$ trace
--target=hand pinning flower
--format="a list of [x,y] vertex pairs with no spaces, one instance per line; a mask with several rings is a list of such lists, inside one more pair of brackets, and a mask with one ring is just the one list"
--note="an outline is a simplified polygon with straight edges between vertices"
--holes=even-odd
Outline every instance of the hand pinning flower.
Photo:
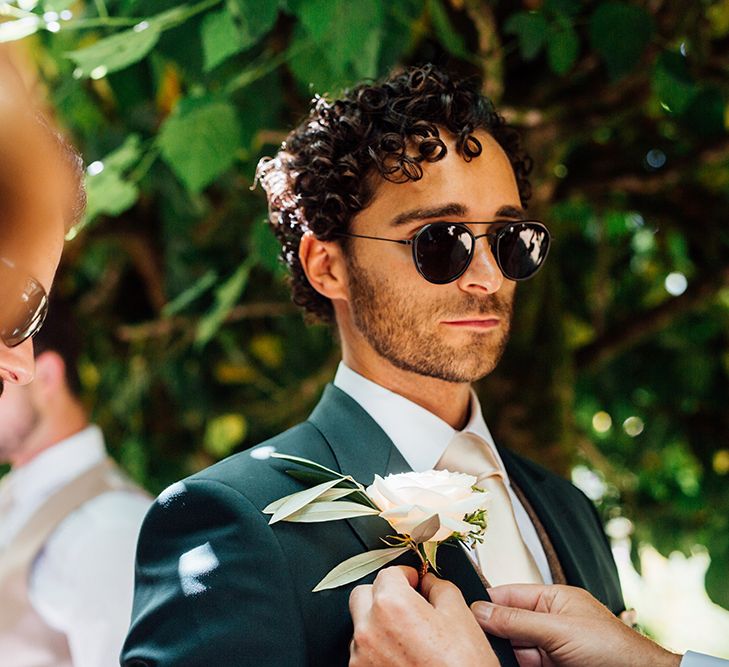
[[376,475],[373,484],[366,488],[352,478],[302,458],[274,453],[275,458],[287,460],[308,470],[288,470],[293,477],[310,482],[320,482],[313,487],[280,499],[267,506],[263,511],[271,515],[270,524],[280,521],[317,522],[371,515],[385,519],[397,533],[382,540],[388,547],[371,551],[348,559],[330,571],[313,590],[317,591],[334,588],[353,582],[385,565],[408,551],[416,553],[421,562],[421,577],[431,568],[437,572],[436,555],[438,546],[447,540],[469,544],[482,541],[486,528],[486,510],[488,494],[475,486],[476,477],[442,470],[419,473],[411,472],[382,477]]

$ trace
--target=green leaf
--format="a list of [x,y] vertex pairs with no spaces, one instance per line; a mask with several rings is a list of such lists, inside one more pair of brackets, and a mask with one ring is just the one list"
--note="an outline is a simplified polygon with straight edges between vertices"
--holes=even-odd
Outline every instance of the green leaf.
[[548,25],[547,21],[543,14],[539,12],[520,12],[509,17],[504,26],[504,31],[508,34],[513,34],[517,36],[519,43],[520,52],[524,60],[532,60],[540,53],[547,39]]
[[271,454],[271,458],[275,458],[295,463],[306,468],[324,473],[328,473],[337,478],[345,480],[346,476],[336,471],[330,469],[322,465],[304,458],[292,455],[282,454],[278,452]]
[[238,26],[241,43],[244,49],[250,47],[271,30],[275,23],[278,15],[278,3],[274,0],[228,0],[227,4],[228,10]]
[[332,501],[341,499],[342,498],[354,494],[357,490],[354,488],[340,488],[335,486],[335,487],[329,490],[324,493],[318,498],[316,502]]
[[99,79],[109,73],[123,69],[143,59],[154,47],[158,41],[161,33],[159,27],[147,21],[132,29],[121,32],[100,40],[88,47],[65,54],[76,64],[79,78],[93,76]]
[[191,286],[184,290],[176,297],[165,305],[162,309],[161,313],[163,317],[170,317],[182,311],[213,286],[217,283],[218,276],[217,272],[211,269],[198,278]]
[[343,501],[318,501],[307,505],[298,511],[288,515],[284,520],[288,522],[295,522],[312,523],[354,518],[364,516],[377,516],[379,511],[359,503]]
[[335,588],[355,581],[377,570],[406,552],[409,551],[409,547],[395,547],[393,548],[379,549],[360,554],[346,560],[331,570],[316,586],[312,592]]
[[694,81],[688,69],[686,58],[676,52],[662,52],[658,58],[652,74],[652,90],[664,108],[673,113],[682,114],[687,110],[698,93],[698,87]]
[[102,169],[97,173],[87,174],[85,178],[85,185],[87,193],[87,205],[84,220],[74,231],[76,234],[95,218],[99,215],[117,216],[135,204],[139,195],[139,190],[136,184],[125,179],[124,173],[139,162],[142,152],[140,135],[131,133],[126,139],[122,145],[97,162]]
[[545,0],[544,5],[545,10],[553,14],[564,16],[573,16],[579,13],[581,6],[580,0]]
[[24,18],[0,23],[0,43],[15,41],[22,39],[36,33],[41,26],[41,21],[40,17],[32,16]]
[[[307,0],[294,8],[303,27],[338,80],[358,79],[376,76],[382,25],[384,20],[383,0],[370,0],[363,2],[356,0],[342,0],[336,3],[329,0]],[[311,54],[306,58],[310,62]]]
[[273,524],[286,518],[316,500],[321,494],[335,486],[339,480],[331,480],[311,488],[300,491],[275,501],[266,506],[263,510],[264,513],[273,515],[269,521],[269,524]]
[[208,98],[197,100],[190,100],[188,105],[179,104],[175,113],[168,118],[162,126],[158,139],[163,159],[192,193],[199,192],[233,164],[237,150],[240,144],[240,126],[234,107],[227,102]]
[[216,301],[212,309],[198,323],[195,342],[197,347],[201,348],[211,340],[222,324],[232,308],[238,300],[246,287],[250,273],[251,265],[250,261],[244,261],[229,279],[223,283],[216,291]]
[[639,62],[654,32],[654,25],[652,17],[643,8],[623,2],[612,1],[600,4],[590,18],[589,31],[592,47],[600,55],[606,66],[610,77],[614,80],[619,79],[633,69]]
[[210,71],[230,57],[242,50],[243,46],[239,30],[230,13],[225,8],[218,11],[206,14],[201,25],[201,39],[203,48],[204,64],[205,71]]
[[[86,177],[85,184],[87,195],[87,206],[83,226],[84,227],[99,215],[118,216],[136,203],[139,195],[139,190],[136,184],[126,181],[118,171],[106,170],[97,175]],[[81,230],[77,228],[76,233]]]
[[547,49],[548,60],[551,68],[554,72],[561,75],[565,74],[572,68],[576,61],[579,54],[579,39],[577,34],[573,27],[568,20],[559,20],[550,27]]
[[436,35],[438,39],[448,52],[458,57],[468,60],[472,57],[468,50],[462,37],[453,27],[448,16],[447,12],[439,0],[428,0],[427,5]]

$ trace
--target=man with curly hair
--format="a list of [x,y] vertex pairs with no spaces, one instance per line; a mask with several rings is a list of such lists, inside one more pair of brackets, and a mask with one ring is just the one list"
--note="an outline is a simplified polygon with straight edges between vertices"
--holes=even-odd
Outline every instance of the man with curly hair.
[[[260,164],[258,176],[268,196],[271,225],[282,245],[282,257],[290,269],[293,298],[310,316],[336,325],[344,359],[309,420],[255,448],[232,457],[165,490],[148,515],[140,537],[133,621],[122,658],[126,667],[204,665],[347,665],[353,628],[347,605],[353,585],[312,594],[312,589],[326,572],[349,557],[377,548],[391,529],[382,521],[366,518],[331,523],[270,525],[262,511],[270,502],[304,488],[270,454],[274,451],[304,457],[369,484],[375,474],[443,469],[474,474],[493,495],[486,540],[473,551],[443,547],[438,555],[440,575],[454,583],[468,602],[487,599],[486,583],[568,583],[587,589],[617,614],[624,609],[616,569],[594,507],[574,486],[493,442],[471,384],[495,369],[508,339],[516,282],[534,276],[546,259],[550,237],[545,225],[527,217],[530,160],[520,148],[519,137],[470,82],[457,81],[431,65],[406,70],[380,82],[360,85],[333,102],[317,97],[308,116],[291,132],[277,156]],[[501,665],[517,665],[507,640],[489,638]],[[458,656],[449,655],[436,664],[460,664]]]

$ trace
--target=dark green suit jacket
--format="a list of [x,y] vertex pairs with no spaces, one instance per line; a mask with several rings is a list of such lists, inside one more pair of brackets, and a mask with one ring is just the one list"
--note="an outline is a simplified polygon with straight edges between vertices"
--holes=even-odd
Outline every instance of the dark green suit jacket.
[[[170,487],[160,495],[143,523],[137,551],[136,586],[131,627],[121,656],[124,667],[207,667],[265,665],[272,667],[347,666],[352,624],[348,609],[348,596],[354,585],[316,593],[310,592],[329,570],[350,556],[382,546],[380,538],[393,532],[379,516],[315,524],[279,523],[271,527],[261,509],[274,500],[304,488],[283,471],[291,466],[280,460],[255,458],[256,448],[231,457]],[[624,609],[616,570],[607,541],[591,502],[571,484],[507,450],[499,450],[509,474],[529,500],[548,533],[570,584],[586,588],[616,613]],[[374,476],[406,471],[409,467],[387,436],[363,409],[346,394],[330,384],[309,420],[262,444],[282,452],[304,457],[352,476],[363,484],[370,484]],[[488,597],[467,555],[459,547],[442,547],[438,557],[443,576],[458,585],[468,602]],[[517,667],[507,641],[490,638],[503,666]],[[372,583],[374,574],[356,583]],[[400,562],[414,564],[407,553]]]

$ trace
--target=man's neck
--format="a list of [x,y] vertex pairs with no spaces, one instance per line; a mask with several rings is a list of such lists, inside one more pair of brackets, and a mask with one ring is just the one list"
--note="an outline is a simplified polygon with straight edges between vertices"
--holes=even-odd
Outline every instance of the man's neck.
[[31,435],[11,462],[12,467],[16,468],[25,465],[50,448],[85,429],[89,424],[85,413],[81,410],[68,416],[67,420],[55,420],[39,424],[38,428]]
[[470,384],[448,382],[401,369],[381,358],[368,359],[348,351],[345,345],[343,352],[343,361],[352,370],[385,388],[404,397],[434,414],[458,431],[468,423],[470,404]]

